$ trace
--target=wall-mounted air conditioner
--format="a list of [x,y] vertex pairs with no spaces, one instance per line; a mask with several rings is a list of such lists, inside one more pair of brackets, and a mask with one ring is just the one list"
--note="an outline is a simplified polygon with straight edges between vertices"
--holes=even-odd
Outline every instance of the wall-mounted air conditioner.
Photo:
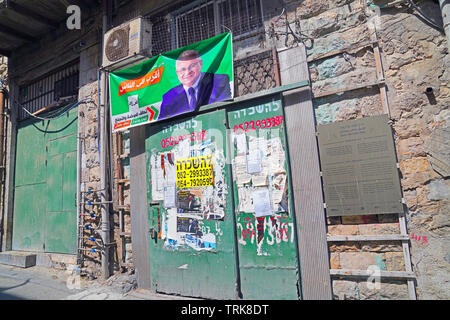
[[151,38],[152,32],[150,20],[140,17],[124,23],[106,32],[104,37],[103,58],[103,67],[116,69],[125,65],[127,65],[150,55],[151,49]]

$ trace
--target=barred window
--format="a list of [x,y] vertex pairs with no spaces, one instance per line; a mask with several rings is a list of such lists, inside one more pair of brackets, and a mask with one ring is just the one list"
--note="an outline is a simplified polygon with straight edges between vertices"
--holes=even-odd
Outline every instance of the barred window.
[[194,43],[227,31],[231,31],[235,40],[240,37],[259,32],[264,30],[262,6],[260,0],[198,0],[171,12],[167,15],[151,18],[153,25],[152,33],[153,39],[152,53],[155,55]]
[[[79,61],[76,60],[41,77],[27,84],[20,86],[19,91],[19,102],[28,112],[33,113],[53,104],[57,104],[63,98],[69,98],[72,100],[76,100],[78,94],[79,84]],[[24,110],[20,109],[19,112],[19,120],[23,120],[30,117]]]

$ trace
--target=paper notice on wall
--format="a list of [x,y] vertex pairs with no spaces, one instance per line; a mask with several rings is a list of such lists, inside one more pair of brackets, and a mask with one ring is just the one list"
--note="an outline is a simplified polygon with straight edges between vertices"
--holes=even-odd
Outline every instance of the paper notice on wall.
[[285,167],[284,169],[285,159],[285,153],[282,146],[281,139],[278,137],[269,140],[269,149],[270,155],[268,156],[269,162],[269,169],[271,174],[274,175],[281,174],[285,174],[286,172]]
[[162,185],[163,180],[162,179],[162,171],[160,167],[159,157],[158,157],[154,154],[152,154],[150,162],[151,162],[151,175],[150,180],[151,178],[152,197],[152,201],[158,201],[163,200],[164,197],[162,191],[163,190]]
[[255,150],[257,149],[263,152],[263,155],[266,155],[268,151],[268,141],[264,138],[266,137],[258,137],[250,136],[249,139],[249,150]]
[[285,193],[286,181],[286,174],[277,174],[279,175],[275,176],[272,182],[272,202],[274,206],[282,201],[284,193]]
[[255,150],[250,150],[247,155],[247,173],[250,174],[257,174],[261,173],[262,169],[262,152],[257,149],[253,149]]
[[240,187],[238,190],[239,206],[239,212],[244,212],[248,213],[253,212],[252,196],[251,189],[249,188],[244,187]]
[[184,139],[183,141],[182,139],[174,150],[174,155],[175,159],[182,159],[189,158],[190,154],[190,139]]
[[236,184],[239,186],[250,183],[251,181],[251,175],[247,173],[247,168],[246,155],[239,155],[235,157],[234,162],[234,176],[236,180]]
[[257,217],[268,216],[273,214],[270,193],[268,188],[258,188],[253,190],[252,194],[253,206],[256,218]]
[[234,136],[235,138],[235,145],[237,152],[237,154],[246,154],[247,152],[247,141],[245,133],[241,133]]
[[268,147],[270,154],[284,154],[284,151],[282,142],[279,136],[274,138],[268,140]]
[[167,208],[172,208],[176,207],[176,189],[175,185],[164,186],[163,197],[164,195],[163,201],[164,199],[164,207]]
[[270,164],[266,158],[262,158],[261,164],[262,168],[260,173],[252,175],[252,186],[257,187],[261,187],[268,186],[269,182],[269,175],[270,177],[269,170]]
[[176,208],[172,208],[167,211],[167,218],[166,222],[167,230],[167,238],[170,239],[176,240],[178,239],[177,226],[177,213]]
[[166,154],[165,157],[165,169],[164,174],[165,172],[164,179],[164,186],[170,185],[168,186],[175,185],[176,183],[176,168],[173,159],[172,154]]

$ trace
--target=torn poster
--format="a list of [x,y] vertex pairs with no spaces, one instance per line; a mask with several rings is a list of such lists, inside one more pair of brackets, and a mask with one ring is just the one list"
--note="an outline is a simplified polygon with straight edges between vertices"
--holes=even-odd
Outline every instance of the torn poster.
[[173,149],[175,159],[182,159],[189,158],[190,154],[190,143],[191,143],[190,139],[185,139],[180,141],[177,147]]
[[264,155],[267,155],[268,151],[268,142],[265,137],[261,137],[249,136],[249,150],[258,150],[262,151]]
[[176,190],[175,185],[168,185],[164,187],[163,195],[164,193],[164,207],[167,208],[172,208],[176,207]]
[[256,218],[257,217],[268,216],[273,214],[272,207],[271,198],[270,193],[268,188],[257,188],[253,190],[252,194],[253,206]]
[[175,207],[171,209],[167,210],[167,219],[166,219],[164,228],[165,230],[166,240],[170,239],[173,240],[178,240],[177,227],[177,213]]
[[151,173],[151,178],[152,200],[155,201],[160,201],[164,199],[164,197],[162,191],[163,190],[162,185],[162,174],[161,174],[159,158],[153,152],[150,159]]
[[238,188],[239,208],[239,212],[243,212],[248,213],[254,212],[252,200],[252,188],[246,187],[242,187]]
[[247,172],[246,155],[239,155],[235,157],[234,162],[234,167],[233,165],[234,171],[234,176],[236,180],[236,184],[239,186],[242,186],[251,182],[251,176]]
[[283,196],[285,192],[286,182],[286,174],[279,174],[273,178],[272,183],[272,198],[273,204],[279,204],[282,200]]
[[183,189],[177,191],[177,205],[178,203],[177,212],[180,213],[192,213],[201,214],[203,213],[202,206],[202,189]]
[[206,235],[199,237],[195,235],[190,234],[186,234],[185,241],[187,245],[198,251],[203,250],[211,250],[216,248],[216,238],[214,234],[210,233],[206,234]]
[[263,152],[258,149],[253,149],[248,152],[247,157],[247,173],[250,174],[257,174],[261,172],[262,170],[262,160],[263,154],[261,153]]
[[245,133],[241,133],[234,136],[235,140],[234,138],[235,147],[237,151],[237,154],[246,154],[247,152],[247,141]]

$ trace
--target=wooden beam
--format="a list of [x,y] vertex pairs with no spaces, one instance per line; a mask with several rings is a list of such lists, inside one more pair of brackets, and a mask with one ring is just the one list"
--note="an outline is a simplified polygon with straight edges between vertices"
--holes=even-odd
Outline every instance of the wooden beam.
[[7,8],[23,16],[30,18],[39,22],[47,25],[53,28],[57,28],[59,23],[53,20],[52,20],[47,17],[37,13],[34,11],[10,0],[9,0],[7,1],[6,2],[6,8]]
[[10,36],[20,39],[31,42],[37,40],[37,38],[35,37],[18,30],[12,28],[8,26],[0,24],[0,32],[4,33]]

